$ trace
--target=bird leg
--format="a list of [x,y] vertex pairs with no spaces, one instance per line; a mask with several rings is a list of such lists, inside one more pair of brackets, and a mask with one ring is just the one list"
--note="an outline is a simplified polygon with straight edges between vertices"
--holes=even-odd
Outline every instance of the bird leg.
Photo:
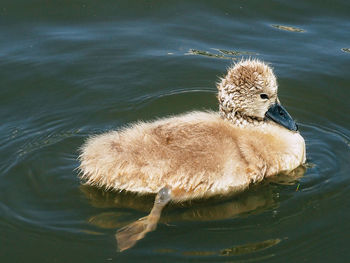
[[116,234],[116,238],[118,246],[120,252],[130,248],[135,245],[137,241],[143,238],[147,233],[155,230],[161,214],[161,212],[166,205],[171,199],[171,191],[168,187],[163,187],[157,194],[155,200],[154,205],[149,215],[141,218],[134,222],[118,230]]

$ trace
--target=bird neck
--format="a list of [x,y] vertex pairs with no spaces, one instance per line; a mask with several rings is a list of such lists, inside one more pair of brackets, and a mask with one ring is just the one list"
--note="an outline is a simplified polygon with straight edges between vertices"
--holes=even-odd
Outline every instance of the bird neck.
[[222,119],[227,120],[236,126],[241,127],[245,127],[249,126],[254,127],[262,127],[267,123],[264,119],[248,116],[241,113],[242,112],[231,110],[233,111],[227,111],[223,110],[226,108],[220,106],[220,108],[219,112]]

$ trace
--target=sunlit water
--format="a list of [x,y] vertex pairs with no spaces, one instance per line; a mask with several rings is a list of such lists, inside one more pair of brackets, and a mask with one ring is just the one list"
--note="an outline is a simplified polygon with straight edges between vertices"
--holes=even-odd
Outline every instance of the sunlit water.
[[[222,1],[217,3],[190,1],[126,1],[122,3],[115,1],[56,1],[8,1],[0,4],[0,118],[0,248],[1,262],[182,262],[186,261],[205,262],[346,262],[350,260],[349,194],[350,172],[350,48],[350,4],[346,1]],[[215,83],[229,65],[243,56],[259,58],[272,64],[279,79],[281,101],[296,120],[306,141],[308,162],[305,174],[293,180],[281,177],[263,183],[236,197],[199,201],[166,207],[156,232],[150,233],[133,248],[123,253],[116,253],[115,233],[117,229],[147,214],[152,206],[152,197],[139,198],[82,186],[76,174],[78,149],[89,135],[119,128],[133,121],[147,120],[188,111],[217,108]]]

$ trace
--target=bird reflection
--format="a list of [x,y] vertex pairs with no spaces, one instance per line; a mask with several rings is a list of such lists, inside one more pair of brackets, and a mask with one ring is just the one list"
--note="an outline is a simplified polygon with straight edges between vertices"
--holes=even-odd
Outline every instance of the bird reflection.
[[[217,196],[213,198],[202,200],[194,200],[183,203],[169,203],[159,221],[161,223],[168,223],[182,221],[201,221],[220,220],[232,218],[248,214],[257,214],[278,207],[278,193],[279,185],[294,185],[304,175],[306,168],[302,166],[287,174],[283,174],[266,179],[264,182],[253,186],[248,190],[238,195],[228,197],[226,196]],[[154,195],[141,196],[133,193],[125,192],[108,191],[103,189],[87,185],[81,185],[81,190],[90,202],[92,206],[99,208],[119,208],[112,212],[105,212],[92,216],[88,220],[89,223],[102,228],[119,229],[126,226],[135,221],[135,218],[139,218],[139,214],[135,216],[135,209],[139,213],[147,213],[152,209],[154,201]],[[136,243],[136,240],[130,247]]]

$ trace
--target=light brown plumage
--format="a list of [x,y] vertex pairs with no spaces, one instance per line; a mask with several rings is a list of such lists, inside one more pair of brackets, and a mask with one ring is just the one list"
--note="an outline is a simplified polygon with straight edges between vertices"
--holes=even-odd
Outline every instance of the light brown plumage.
[[226,194],[230,192],[244,190],[250,183],[260,181],[266,176],[274,175],[279,172],[292,170],[301,164],[304,159],[301,136],[297,133],[291,133],[287,129],[276,126],[268,126],[263,129],[253,127],[239,128],[227,121],[220,118],[219,114],[211,112],[194,112],[187,114],[161,120],[151,123],[139,123],[119,132],[113,131],[90,139],[83,149],[81,167],[88,184],[94,184],[105,187],[142,193],[156,193],[163,187],[167,186],[171,188],[174,202],[199,197],[206,197],[217,194]]
[[[82,148],[80,158],[81,177],[89,184],[103,187],[136,192],[141,194],[160,193],[161,189],[165,189],[165,200],[182,201],[191,199],[238,192],[245,189],[252,183],[259,182],[265,177],[292,170],[305,162],[305,142],[298,132],[289,130],[266,118],[266,114],[273,105],[278,104],[276,79],[271,68],[262,62],[255,60],[244,60],[231,67],[226,75],[218,84],[219,113],[213,112],[193,112],[148,123],[140,122],[129,127],[89,138]],[[147,222],[140,229],[141,220],[137,226],[140,237],[130,236],[130,227],[119,235],[127,243],[126,248],[131,246],[146,233],[143,227],[154,225]]]

